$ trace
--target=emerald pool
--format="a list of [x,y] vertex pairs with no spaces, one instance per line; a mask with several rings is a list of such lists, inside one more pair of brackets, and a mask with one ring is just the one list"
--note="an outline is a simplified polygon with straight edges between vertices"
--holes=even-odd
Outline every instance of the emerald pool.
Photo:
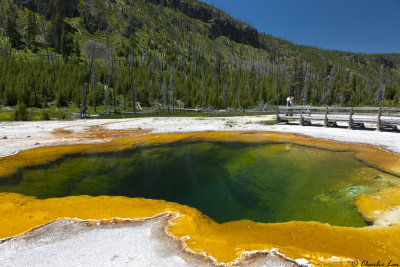
[[48,198],[82,195],[98,196],[102,195],[136,197],[166,200],[194,207],[218,222],[247,219],[259,222],[316,221],[339,226],[362,227],[368,225],[354,207],[354,199],[358,194],[374,193],[386,187],[400,185],[400,179],[372,168],[357,159],[353,152],[337,152],[287,143],[260,143],[254,144],[229,142],[181,141],[162,145],[143,147],[117,152],[66,156],[49,164],[31,167],[22,169],[12,176],[0,178],[0,192],[14,192],[43,199]]

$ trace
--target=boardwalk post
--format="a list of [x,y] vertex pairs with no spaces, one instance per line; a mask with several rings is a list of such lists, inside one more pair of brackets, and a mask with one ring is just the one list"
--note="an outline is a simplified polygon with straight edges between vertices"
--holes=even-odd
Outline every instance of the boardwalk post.
[[377,129],[375,130],[380,131],[382,130],[381,121],[382,108],[380,106],[379,108],[377,118]]
[[353,107],[350,107],[349,122],[348,130],[349,129],[353,129]]
[[278,124],[280,123],[279,115],[280,113],[279,106],[277,106],[276,122],[276,124]]
[[325,114],[324,127],[328,127],[329,126],[328,117],[328,107],[326,107],[325,110]]
[[[381,131],[386,128],[391,128],[395,131],[400,125],[400,108],[364,107],[305,107],[301,106],[293,107],[276,106],[276,124],[284,122],[289,123],[290,120],[298,121],[301,126],[311,125],[313,121],[323,122],[324,127],[337,127],[339,123],[348,124],[348,129],[365,128],[365,124],[367,123],[376,125],[376,130]],[[361,113],[357,112],[361,109]]]
[[303,107],[301,107],[300,116],[300,125],[303,126],[304,126],[303,111]]

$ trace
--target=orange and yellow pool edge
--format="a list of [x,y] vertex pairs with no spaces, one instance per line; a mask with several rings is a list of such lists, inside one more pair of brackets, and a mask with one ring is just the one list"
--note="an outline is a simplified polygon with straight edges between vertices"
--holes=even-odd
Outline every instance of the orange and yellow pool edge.
[[[81,196],[42,200],[13,193],[0,193],[0,238],[18,235],[40,225],[62,218],[98,219],[131,218],[148,218],[164,213],[180,214],[172,218],[166,230],[174,238],[191,237],[184,242],[189,250],[198,253],[203,252],[220,262],[230,263],[236,261],[244,251],[258,251],[275,248],[285,256],[293,259],[304,258],[317,265],[340,264],[329,260],[333,256],[341,259],[341,264],[347,265],[354,260],[363,261],[390,260],[400,262],[400,223],[387,227],[369,227],[361,228],[339,227],[313,222],[294,222],[271,224],[265,224],[244,220],[218,224],[194,208],[164,201],[156,200],[103,196],[99,197]],[[0,158],[0,176],[10,175],[20,168],[49,162],[68,154],[74,154],[123,150],[140,146],[153,145],[192,139],[229,142],[290,142],[302,145],[342,151],[354,151],[359,159],[370,165],[400,177],[400,156],[373,146],[352,144],[314,138],[293,134],[286,134],[270,132],[209,132],[152,134],[131,138],[114,139],[108,143],[44,147],[23,151],[15,155]],[[384,214],[400,204],[400,188],[391,188],[373,195],[361,195],[356,200],[356,205],[365,218],[375,220],[378,214]]]

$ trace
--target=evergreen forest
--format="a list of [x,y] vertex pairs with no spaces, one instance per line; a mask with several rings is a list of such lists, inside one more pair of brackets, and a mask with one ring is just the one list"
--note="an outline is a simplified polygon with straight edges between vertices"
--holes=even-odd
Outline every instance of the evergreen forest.
[[171,112],[178,108],[187,108],[240,110],[277,105],[285,105],[287,96],[294,95],[296,105],[334,106],[400,106],[400,54],[367,54],[328,50],[295,44],[258,31],[249,24],[237,20],[219,9],[196,0],[0,0],[0,107],[22,105],[26,107],[44,108],[53,107],[73,107],[82,111],[105,112],[136,111],[140,109],[155,109]]

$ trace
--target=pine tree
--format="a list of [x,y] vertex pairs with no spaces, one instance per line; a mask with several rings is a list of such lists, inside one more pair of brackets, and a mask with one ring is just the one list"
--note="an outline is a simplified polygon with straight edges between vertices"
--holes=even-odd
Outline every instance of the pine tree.
[[29,12],[28,15],[27,35],[26,37],[27,43],[30,47],[33,47],[35,44],[35,40],[36,36],[38,33],[38,28],[35,14],[33,12]]
[[18,24],[18,14],[16,9],[10,0],[8,3],[8,8],[7,13],[8,15],[6,20],[5,31],[7,36],[10,40],[12,47],[16,48],[17,47],[21,44],[21,35],[18,29],[17,22]]
[[6,14],[5,16],[6,6],[5,8],[3,0],[0,0],[0,29],[1,29],[5,28],[5,24]]
[[50,29],[48,33],[48,39],[49,45],[53,46],[54,47],[56,52],[59,53],[60,51],[60,44],[62,41],[62,35],[64,31],[64,17],[62,12],[63,10],[63,5],[62,1],[58,0],[53,1],[55,0],[49,2],[49,5],[48,12],[45,14],[50,15]]
[[75,54],[78,59],[80,58],[81,54],[80,47],[79,45],[78,38],[75,38]]
[[61,53],[65,62],[67,62],[72,51],[72,39],[69,35],[64,26],[61,37]]

